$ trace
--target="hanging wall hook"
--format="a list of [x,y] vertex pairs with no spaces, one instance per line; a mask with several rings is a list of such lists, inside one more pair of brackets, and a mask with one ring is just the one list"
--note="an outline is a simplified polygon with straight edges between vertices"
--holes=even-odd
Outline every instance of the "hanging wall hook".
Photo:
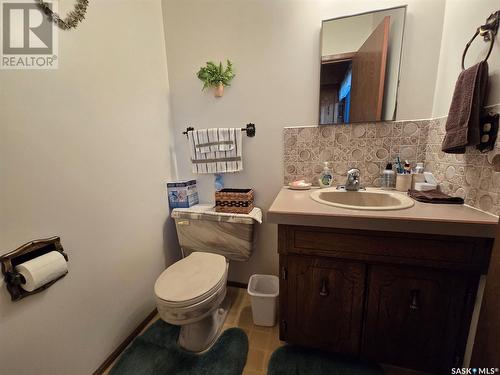
[[491,14],[487,19],[485,24],[481,26],[480,25],[479,32],[481,36],[483,36],[484,41],[488,42],[495,38],[498,32],[498,30],[500,23],[500,10]]

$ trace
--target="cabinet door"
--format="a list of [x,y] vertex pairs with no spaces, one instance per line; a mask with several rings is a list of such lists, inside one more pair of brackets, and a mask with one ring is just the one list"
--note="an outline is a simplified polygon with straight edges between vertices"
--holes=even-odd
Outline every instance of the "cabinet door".
[[296,344],[324,348],[342,353],[359,354],[360,346],[364,289],[365,266],[361,264],[330,260],[323,258],[317,258],[297,256],[286,256],[283,260],[287,268],[284,292],[286,293],[282,305],[282,325],[283,337],[288,341]]
[[467,277],[462,274],[455,274],[437,270],[374,266],[369,272],[366,322],[363,347],[362,351],[365,357],[382,362],[425,371],[449,373],[450,367],[459,365],[454,363],[460,359],[461,354],[457,354],[457,343],[460,339],[460,331],[465,309],[468,285]]

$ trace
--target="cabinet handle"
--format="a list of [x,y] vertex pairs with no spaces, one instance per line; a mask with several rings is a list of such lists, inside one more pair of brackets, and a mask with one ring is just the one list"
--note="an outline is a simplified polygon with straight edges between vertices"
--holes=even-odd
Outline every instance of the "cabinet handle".
[[281,327],[284,333],[285,332],[287,331],[287,324],[286,320],[282,319],[284,320],[281,320]]
[[327,280],[325,279],[323,279],[320,291],[320,296],[325,297],[329,295],[329,292],[327,288]]
[[411,299],[410,306],[409,306],[411,310],[418,310],[420,307],[420,291],[415,289],[410,291]]
[[282,280],[287,280],[287,268],[284,266],[282,266],[281,269],[281,276]]

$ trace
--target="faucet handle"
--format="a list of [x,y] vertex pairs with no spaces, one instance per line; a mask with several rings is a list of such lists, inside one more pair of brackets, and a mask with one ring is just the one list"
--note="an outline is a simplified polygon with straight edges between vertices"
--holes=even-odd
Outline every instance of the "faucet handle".
[[360,187],[360,170],[357,168],[352,168],[347,171],[347,180],[345,186],[345,190],[348,191],[359,191]]
[[352,168],[348,170],[347,173],[348,176],[359,177],[360,175],[360,170],[357,168]]

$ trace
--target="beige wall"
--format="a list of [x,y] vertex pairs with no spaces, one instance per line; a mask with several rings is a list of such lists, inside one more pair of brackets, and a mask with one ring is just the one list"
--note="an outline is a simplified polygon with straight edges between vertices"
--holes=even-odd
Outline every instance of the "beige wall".
[[12,304],[4,284],[0,283],[0,373],[20,375],[90,374],[154,307],[153,286],[156,277],[177,254],[165,242],[172,241],[171,232],[165,225],[167,212],[164,184],[170,177],[168,87],[162,18],[159,0],[154,0],[91,1],[86,19],[76,30],[60,33],[60,54],[59,69],[54,71],[0,71],[0,253],[7,252],[34,238],[59,235],[70,258],[69,274],[46,291]]
[[[244,139],[245,164],[243,173],[225,176],[226,186],[237,187],[251,186],[256,190],[256,203],[265,210],[269,207],[282,184],[282,129],[286,126],[318,124],[320,29],[322,20],[360,12],[408,4],[408,11],[398,111],[398,119],[430,117],[440,40],[444,1],[427,1],[417,0],[399,1],[381,0],[372,2],[344,0],[327,1],[243,0],[215,0],[193,1],[162,0],[166,32],[166,42],[178,165],[180,177],[191,177],[186,139],[181,133],[189,124],[199,128],[215,126],[242,126],[250,121],[257,125],[257,137]],[[278,273],[278,258],[276,252],[276,225],[264,224],[259,227],[256,252],[248,263],[232,264],[230,271],[230,280],[246,282],[252,273]],[[211,92],[201,92],[201,83],[194,73],[208,60],[222,61],[228,58],[234,62],[237,76],[223,98],[215,99]],[[207,201],[213,199],[213,176],[196,175],[202,200]]]

